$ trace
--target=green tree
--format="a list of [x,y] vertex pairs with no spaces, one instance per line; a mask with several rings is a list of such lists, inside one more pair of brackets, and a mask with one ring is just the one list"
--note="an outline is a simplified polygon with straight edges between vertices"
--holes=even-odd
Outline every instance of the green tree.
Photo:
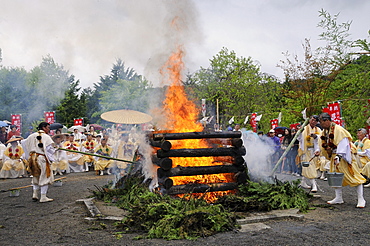
[[86,94],[83,93],[79,94],[79,92],[81,89],[79,86],[79,80],[74,81],[74,76],[71,76],[70,79],[68,90],[65,91],[65,96],[60,102],[60,104],[56,107],[56,111],[57,121],[67,126],[73,125],[75,118],[85,118],[86,112]]
[[369,113],[369,109],[368,99],[370,99],[370,57],[366,55],[361,56],[342,68],[331,85],[328,93],[330,98],[335,98],[341,102],[342,110],[342,116],[345,121],[346,127],[352,134],[356,133],[356,129],[366,126],[366,121],[370,115]]
[[280,89],[276,79],[272,76],[260,73],[260,67],[252,61],[252,58],[238,57],[234,51],[230,51],[226,48],[224,48],[211,59],[209,68],[202,68],[192,76],[189,76],[185,84],[188,88],[187,91],[191,90],[191,93],[200,103],[200,99],[204,98],[215,105],[218,98],[219,106],[220,120],[222,125],[227,125],[227,121],[234,115],[236,123],[242,123],[247,115],[254,112],[261,112],[267,115],[274,111],[280,112],[275,108],[280,108],[279,102],[277,101]]
[[126,80],[118,79],[116,84],[112,85],[108,90],[101,92],[102,96],[100,99],[100,103],[103,111],[107,111],[121,109],[128,109],[142,111],[148,111],[148,99],[149,97],[147,93],[149,88],[152,88],[148,81],[140,76],[132,80]]
[[0,67],[0,90],[1,96],[0,105],[1,109],[0,114],[1,119],[10,119],[10,114],[26,114],[29,107],[29,103],[28,99],[29,95],[29,89],[25,86],[27,83],[27,71],[23,68],[12,68]]
[[338,21],[339,13],[335,15],[332,15],[323,9],[319,10],[319,16],[321,19],[317,26],[322,28],[323,32],[319,35],[319,39],[325,41],[326,45],[322,47],[318,47],[317,49],[320,59],[325,59],[327,64],[331,64],[327,67],[332,71],[328,71],[329,73],[338,69],[344,64],[348,63],[351,59],[351,50],[355,42],[350,39],[350,34],[349,32],[352,21],[343,22],[339,24]]
[[285,53],[285,60],[283,60],[277,65],[282,68],[285,74],[284,91],[284,96],[287,104],[285,110],[287,114],[295,115],[297,119],[301,118],[300,113],[304,108],[307,108],[307,115],[317,114],[321,112],[321,108],[328,102],[338,100],[336,93],[330,93],[332,83],[343,68],[351,60],[350,53],[354,43],[349,38],[350,21],[339,24],[337,22],[339,14],[333,16],[324,10],[320,10],[319,14],[320,19],[318,27],[325,29],[318,37],[325,42],[325,45],[314,50],[311,49],[310,41],[306,39],[303,45],[304,53],[304,57],[303,61],[298,60],[298,55],[291,57],[289,53]]
[[40,66],[35,67],[30,71],[28,80],[27,85],[30,89],[30,93],[27,98],[30,104],[28,108],[28,120],[31,121],[39,119],[43,117],[43,111],[47,111],[55,109],[59,105],[60,101],[64,98],[65,92],[69,87],[69,82],[75,80],[69,74],[67,70],[65,70],[63,66],[56,63],[52,57],[49,55],[44,57]]
[[[88,103],[87,112],[87,117],[93,122],[101,122],[100,115],[108,110],[106,108],[109,104],[109,95],[105,92],[110,91],[114,93],[119,93],[111,90],[113,87],[117,87],[118,81],[124,80],[129,81],[141,81],[141,76],[136,73],[133,68],[126,68],[124,63],[121,59],[117,59],[116,63],[113,66],[109,75],[102,76],[99,83],[94,84],[94,89],[87,94],[87,105]],[[121,93],[125,93],[124,89]],[[103,103],[102,100],[106,100]],[[119,107],[119,105],[116,106]]]
[[286,79],[283,85],[283,94],[286,105],[284,110],[285,115],[290,115],[295,116],[295,121],[302,119],[301,112],[304,108],[307,108],[307,115],[317,114],[321,111],[321,107],[327,103],[328,101],[327,91],[334,78],[336,73],[334,72],[328,76],[326,72],[331,64],[327,59],[319,59],[318,56],[313,53],[308,38],[303,45],[304,51],[304,60],[300,61],[297,55],[292,57],[289,53],[285,53],[286,60],[279,63],[278,66],[283,69]]

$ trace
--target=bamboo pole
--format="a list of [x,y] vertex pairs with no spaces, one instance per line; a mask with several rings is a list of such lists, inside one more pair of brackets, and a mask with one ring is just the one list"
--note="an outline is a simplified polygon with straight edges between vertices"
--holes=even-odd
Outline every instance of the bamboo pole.
[[137,162],[125,160],[121,159],[108,156],[101,155],[90,153],[79,151],[67,149],[61,148],[57,149],[60,150],[61,150],[70,152],[83,154],[88,155],[99,157],[107,159],[119,161],[131,163],[135,163]]
[[[27,185],[25,186],[12,188],[5,190],[1,190],[1,192],[9,192],[7,191],[17,190],[30,187],[33,185]],[[54,180],[54,182],[57,181],[67,178],[68,177],[60,177],[62,178],[58,178]]]
[[273,169],[270,175],[270,177],[274,177],[273,176],[276,171],[276,170],[281,163],[284,158],[287,154],[288,152],[294,144],[294,143],[298,137],[304,129],[304,127],[308,124],[309,120],[309,118],[307,118],[301,127],[297,132],[286,149],[283,153]]
[[220,129],[219,120],[219,101],[220,100],[216,99],[216,122],[218,125]]

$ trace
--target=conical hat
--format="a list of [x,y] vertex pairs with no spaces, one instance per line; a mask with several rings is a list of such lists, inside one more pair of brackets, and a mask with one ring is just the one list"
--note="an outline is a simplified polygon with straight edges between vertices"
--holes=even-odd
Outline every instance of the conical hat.
[[140,124],[150,122],[153,118],[149,115],[138,111],[130,110],[116,110],[112,111],[106,112],[101,115],[101,118],[107,121],[115,123],[126,124]]
[[68,134],[55,134],[57,135],[53,135],[52,138],[54,140],[57,138],[61,138],[63,142],[63,140],[67,137],[70,135]]
[[5,143],[7,144],[12,142],[19,141],[23,139],[21,136],[13,136]]

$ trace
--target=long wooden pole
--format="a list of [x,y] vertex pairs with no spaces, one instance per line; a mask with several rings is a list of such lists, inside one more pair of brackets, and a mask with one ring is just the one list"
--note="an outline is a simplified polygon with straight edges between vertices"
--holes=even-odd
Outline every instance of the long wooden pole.
[[298,137],[304,129],[304,127],[308,124],[309,120],[309,118],[307,118],[301,127],[297,132],[284,152],[281,156],[280,158],[273,169],[270,175],[271,178],[274,174],[276,170],[281,163],[284,158],[287,154],[288,152],[294,144],[294,143]]
[[99,157],[107,159],[120,161],[125,162],[131,163],[135,163],[137,162],[125,160],[121,159],[108,156],[101,155],[90,153],[79,151],[67,149],[61,148],[58,149],[61,150],[70,152],[83,154],[88,155]]
[[[1,192],[6,192],[14,190],[17,190],[30,187],[33,185],[29,185],[25,186],[12,188],[5,190],[1,190]],[[60,177],[62,178],[58,178],[54,180],[54,182],[57,181],[67,178],[68,177]]]
[[216,99],[216,121],[219,127],[220,127],[219,124],[219,101],[220,100]]

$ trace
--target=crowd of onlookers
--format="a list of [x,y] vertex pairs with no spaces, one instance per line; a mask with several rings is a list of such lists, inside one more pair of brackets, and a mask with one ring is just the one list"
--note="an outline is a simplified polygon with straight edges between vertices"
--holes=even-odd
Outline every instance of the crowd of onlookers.
[[[57,129],[50,132],[55,148],[61,148],[66,150],[55,151],[54,160],[51,164],[51,168],[55,175],[61,175],[72,172],[85,172],[93,169],[98,175],[111,174],[113,171],[122,173],[126,172],[129,166],[127,162],[115,161],[108,159],[110,157],[131,161],[135,155],[135,151],[138,145],[138,137],[134,128],[129,131],[124,131],[118,127],[113,131],[103,129],[98,132],[92,127],[87,130],[83,127],[72,127],[73,132],[67,133],[62,133],[62,129]],[[16,126],[12,125],[7,129],[2,126],[0,136],[0,178],[12,178],[25,177],[29,176],[27,170],[28,153],[26,148],[23,143],[28,136],[34,132],[33,128],[29,126],[29,131],[22,137],[20,132]],[[104,156],[108,158],[96,157],[94,155]],[[79,151],[93,155],[88,155],[82,153],[78,153]]]

